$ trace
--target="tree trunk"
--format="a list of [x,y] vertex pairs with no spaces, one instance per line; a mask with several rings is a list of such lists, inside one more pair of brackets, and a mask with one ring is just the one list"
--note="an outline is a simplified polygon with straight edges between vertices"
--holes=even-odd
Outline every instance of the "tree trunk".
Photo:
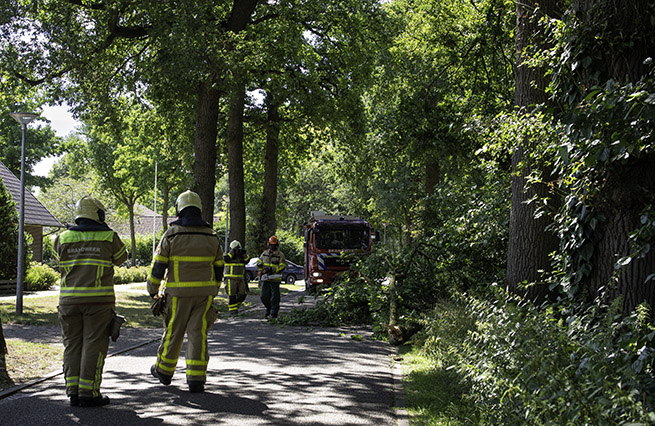
[[131,251],[130,255],[131,261],[131,265],[132,267],[136,266],[136,261],[137,255],[136,251],[135,228],[134,220],[135,218],[134,211],[134,207],[135,203],[133,201],[131,204],[127,205],[129,213],[130,239],[131,237]]
[[439,184],[441,175],[440,164],[438,160],[432,160],[426,162],[425,167],[425,190],[427,195],[434,195],[436,186]]
[[[216,145],[218,124],[219,102],[222,93],[215,85],[216,81],[212,78],[200,85],[198,96],[198,104],[196,114],[196,128],[194,144],[194,151],[195,159],[193,167],[194,179],[192,189],[199,194],[203,207],[202,218],[213,225],[214,193],[216,178],[216,159],[217,149]],[[250,21],[259,0],[234,0],[231,12],[225,24],[226,29],[236,34],[244,30]],[[223,75],[222,70],[216,70],[216,75]],[[225,48],[230,50],[234,47],[230,45]]]
[[170,188],[168,183],[164,183],[162,190],[162,199],[163,197],[162,204],[162,228],[164,232],[168,229],[168,210],[170,199]]
[[[609,166],[602,181],[603,185],[594,207],[606,220],[601,223],[601,238],[594,254],[592,271],[588,285],[591,297],[595,297],[605,289],[611,290],[604,295],[611,297],[623,296],[623,307],[626,313],[631,312],[639,303],[646,302],[655,308],[655,286],[647,278],[655,272],[655,252],[652,248],[643,258],[633,258],[631,262],[617,269],[617,260],[634,254],[636,249],[630,241],[630,234],[643,226],[640,219],[645,207],[650,203],[655,192],[655,155],[635,154],[623,162],[614,162]],[[593,56],[600,55],[601,81],[612,79],[624,84],[637,81],[648,73],[650,66],[644,63],[645,59],[655,57],[655,26],[651,22],[653,14],[652,2],[637,0],[616,1],[576,0],[573,6],[579,18],[590,28],[597,28],[596,46],[591,47]]]
[[192,190],[200,196],[202,207],[202,219],[213,225],[214,192],[216,179],[217,137],[217,126],[221,91],[213,86],[211,80],[202,84],[199,89],[196,116],[196,122],[194,148],[193,181]]
[[[507,278],[508,290],[524,295],[535,302],[544,301],[548,295],[548,287],[543,283],[540,270],[547,271],[551,269],[549,255],[559,247],[557,237],[545,229],[551,222],[551,218],[543,214],[540,219],[535,218],[536,203],[525,203],[536,195],[541,199],[555,197],[549,191],[545,184],[527,185],[526,177],[533,167],[542,167],[537,164],[520,166],[526,159],[526,155],[534,145],[534,141],[523,140],[512,156],[513,176],[511,186],[512,191],[509,236]],[[524,65],[524,50],[530,43],[544,46],[545,42],[536,38],[540,30],[538,19],[543,13],[553,17],[559,11],[559,0],[538,1],[529,0],[516,3],[517,19],[516,31],[517,63],[515,78],[515,105],[523,112],[528,112],[532,105],[545,103],[547,99],[545,89],[547,82],[543,70]],[[521,287],[521,283],[538,283],[525,292]],[[549,170],[543,170],[542,176],[550,176]],[[549,205],[557,204],[556,200]]]
[[230,220],[229,241],[237,240],[241,242],[242,246],[245,244],[245,233],[246,223],[245,200],[243,153],[243,117],[245,101],[245,85],[240,85],[233,90],[230,102],[227,129],[228,169],[230,206]]
[[272,101],[269,97],[267,104],[266,146],[264,164],[264,181],[263,185],[261,218],[263,237],[265,242],[267,238],[275,233],[277,228],[276,213],[278,174],[279,142],[280,127],[279,104]]

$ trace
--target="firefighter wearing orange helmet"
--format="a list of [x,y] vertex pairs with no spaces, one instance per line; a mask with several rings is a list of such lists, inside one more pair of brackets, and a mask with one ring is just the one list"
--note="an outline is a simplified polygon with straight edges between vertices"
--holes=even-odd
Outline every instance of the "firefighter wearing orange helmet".
[[276,236],[274,235],[268,239],[268,248],[261,254],[257,263],[257,267],[259,271],[261,286],[261,299],[266,309],[265,318],[277,318],[279,312],[280,294],[280,284],[282,280],[282,271],[286,268],[285,258],[282,252],[279,251],[279,242]]
[[183,346],[185,331],[188,337],[187,347],[185,352],[186,364],[186,378],[189,392],[204,392],[209,356],[207,341],[207,333],[217,318],[217,312],[212,302],[217,294],[222,280],[224,263],[221,243],[215,231],[201,217],[201,199],[195,192],[187,191],[179,195],[175,205],[178,218],[163,235],[156,250],[150,275],[147,281],[147,290],[153,299],[165,296],[165,306],[163,312],[165,328],[158,350],[155,364],[151,366],[151,374],[163,384],[170,384]]

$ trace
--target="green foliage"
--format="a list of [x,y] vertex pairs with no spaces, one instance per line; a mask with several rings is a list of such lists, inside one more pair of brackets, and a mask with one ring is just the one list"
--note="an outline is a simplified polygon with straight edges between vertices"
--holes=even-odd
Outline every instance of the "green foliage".
[[[135,256],[136,260],[136,266],[146,266],[150,265],[152,261],[153,249],[153,235],[135,235],[135,243],[134,245],[136,248]],[[131,239],[128,238],[123,240],[124,243],[128,250],[133,246]],[[162,235],[158,235],[156,242],[157,245],[161,236]]]
[[[475,407],[473,415],[479,419],[477,424],[494,425],[518,424],[527,425],[587,425],[650,424],[655,420],[653,390],[655,383],[652,373],[655,362],[653,347],[654,330],[647,322],[647,308],[623,319],[616,306],[595,308],[583,313],[564,318],[551,309],[543,311],[528,305],[521,305],[499,290],[496,297],[488,296],[485,300],[472,297],[457,297],[455,310],[440,308],[434,311],[426,334],[425,349],[438,362],[446,362],[456,373],[464,387],[463,401],[470,407]],[[462,318],[462,311],[469,318]]]
[[280,243],[280,249],[285,256],[285,258],[293,262],[302,266],[304,263],[304,237],[298,236],[294,233],[282,230],[279,230],[276,235]]
[[25,277],[25,282],[26,290],[34,291],[47,290],[58,284],[61,278],[60,274],[51,267],[45,264],[41,264],[37,262],[31,262],[29,268],[26,272]]
[[140,266],[138,267],[114,267],[114,284],[126,284],[138,282],[145,282],[150,272],[150,267],[146,266]]
[[4,225],[0,227],[0,238],[3,242],[0,246],[0,278],[5,279],[15,278],[17,266],[18,228],[18,214],[16,209],[16,205],[12,200],[11,196],[6,189],[0,177],[0,222]]

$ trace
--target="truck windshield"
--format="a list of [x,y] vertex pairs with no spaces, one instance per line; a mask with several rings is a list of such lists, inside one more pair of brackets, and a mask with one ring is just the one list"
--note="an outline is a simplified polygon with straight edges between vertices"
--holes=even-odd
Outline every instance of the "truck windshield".
[[369,245],[369,232],[366,228],[352,229],[324,228],[316,233],[316,246],[320,249],[367,249]]

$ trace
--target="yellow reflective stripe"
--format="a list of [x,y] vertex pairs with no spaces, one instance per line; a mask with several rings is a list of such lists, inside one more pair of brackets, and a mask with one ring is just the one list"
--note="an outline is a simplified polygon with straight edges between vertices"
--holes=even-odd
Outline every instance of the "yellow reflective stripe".
[[[156,363],[157,368],[158,368],[164,371],[171,373],[171,376],[177,367],[170,367],[166,365],[159,362]],[[160,358],[162,358],[161,356]]]
[[113,259],[115,260],[119,258],[126,252],[126,248],[124,244],[119,251],[118,251],[113,255]]
[[[202,337],[203,335],[202,343],[201,362],[208,362],[206,358],[207,350],[207,337],[208,329],[209,325],[207,319],[207,313],[212,307],[213,298],[208,296],[207,300],[206,307],[203,314],[202,331]],[[194,361],[191,361],[191,364],[187,363],[189,365],[198,365],[200,364],[193,364]]]
[[206,371],[204,370],[195,370],[187,369],[186,371],[186,375],[189,376],[206,376]]
[[213,263],[214,266],[222,266],[226,263],[224,261],[219,259],[214,262]]
[[172,332],[172,327],[175,321],[178,298],[176,297],[172,297],[171,306],[171,316],[168,322],[167,326],[166,333],[161,354],[158,355],[158,360],[156,364],[156,367],[168,372],[174,372],[175,367],[169,367],[160,363],[159,360],[160,359],[167,363],[175,365],[177,363],[177,359],[175,360],[169,360],[162,356],[162,354],[168,353],[169,348],[171,340]]
[[208,361],[206,360],[193,360],[187,359],[186,361],[186,365],[191,366],[206,366],[208,365]]
[[160,360],[161,360],[164,362],[171,364],[175,364],[177,363],[177,359],[171,359],[166,357],[162,355],[159,355]]
[[210,257],[190,256],[171,256],[169,259],[173,261],[180,262],[214,262],[215,258],[216,257]]
[[94,383],[90,380],[82,379],[80,378],[79,384],[79,388],[84,389],[93,390]]
[[71,376],[65,378],[66,386],[77,386],[79,383],[79,376]]
[[67,267],[71,268],[77,266],[112,266],[111,261],[96,259],[81,258],[79,259],[75,259],[64,261],[60,263],[60,267]]
[[162,263],[168,263],[169,258],[165,256],[159,255],[155,255],[153,261],[158,261]]
[[187,282],[171,281],[167,281],[167,287],[170,288],[206,287],[216,286],[219,284],[215,281],[191,281]]
[[99,287],[64,287],[60,288],[60,297],[80,297],[103,296],[114,296],[114,288],[115,287],[111,286]]
[[157,278],[151,275],[148,278],[148,280],[154,284],[160,284],[162,280],[162,279]]
[[85,241],[105,241],[109,242],[113,241],[114,231],[110,230],[106,231],[76,231],[68,230],[60,235],[60,242],[63,244],[75,243]]

